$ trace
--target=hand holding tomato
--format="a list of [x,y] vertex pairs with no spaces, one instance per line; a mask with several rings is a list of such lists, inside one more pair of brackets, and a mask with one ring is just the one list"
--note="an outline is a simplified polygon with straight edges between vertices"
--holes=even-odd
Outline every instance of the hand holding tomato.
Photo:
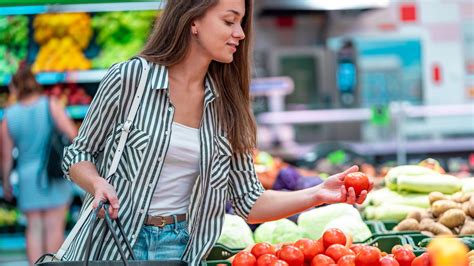
[[315,197],[318,204],[346,203],[351,204],[362,204],[366,198],[367,194],[372,188],[372,184],[369,182],[368,189],[362,190],[357,196],[354,187],[349,187],[347,188],[344,181],[347,175],[354,173],[358,171],[358,166],[353,166],[343,172],[336,174],[330,177],[318,187],[320,189]]

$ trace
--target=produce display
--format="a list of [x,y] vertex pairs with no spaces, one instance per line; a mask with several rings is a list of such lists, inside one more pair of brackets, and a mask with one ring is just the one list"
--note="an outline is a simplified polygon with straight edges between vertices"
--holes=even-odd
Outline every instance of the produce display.
[[18,221],[20,214],[18,210],[16,209],[9,209],[0,207],[0,227],[5,226],[10,226],[15,225],[19,222]]
[[92,26],[96,34],[96,42],[101,48],[99,55],[93,59],[92,63],[94,68],[108,68],[114,63],[127,60],[138,53],[142,48],[152,28],[154,20],[160,12],[153,10],[151,11],[110,12],[96,14],[92,20]]
[[92,101],[92,97],[85,92],[85,89],[78,85],[73,83],[69,84],[57,84],[51,87],[45,88],[45,94],[51,96],[56,97],[60,101],[63,106],[74,105],[88,105]]
[[296,241],[274,244],[264,242],[249,246],[229,259],[232,265],[243,266],[281,265],[296,266],[329,266],[333,265],[342,266],[468,266],[469,261],[474,260],[473,254],[463,242],[455,238],[438,237],[431,240],[425,251],[421,253],[411,245],[401,243],[387,246],[385,241],[394,239],[382,237],[368,243],[354,243],[349,236],[339,229],[329,229],[324,232],[321,238],[315,239],[302,238]]
[[419,165],[404,165],[392,168],[387,173],[384,178],[386,187],[379,190],[373,191],[368,195],[363,213],[365,218],[370,220],[393,221],[402,221],[410,212],[421,211],[430,207],[430,202],[427,194],[434,192],[439,192],[448,194],[452,194],[463,190],[464,186],[472,186],[472,184],[454,176],[446,174],[436,161],[432,159],[423,160]]
[[28,25],[28,16],[16,15],[18,16],[0,16],[0,56],[0,74],[13,74],[17,69],[20,61],[26,57],[28,44],[28,36],[29,32]]
[[57,72],[73,70],[84,70],[92,68],[90,60],[85,57],[83,51],[89,44],[92,36],[91,21],[90,15],[86,13],[66,13],[64,14],[41,14],[36,16],[33,22],[34,32],[34,39],[40,46],[39,52],[32,67],[33,72],[52,71]]
[[425,234],[430,236],[439,235],[470,235],[474,234],[474,198],[472,193],[466,193],[460,192],[456,193],[451,196],[438,192],[433,192],[429,194],[429,200],[431,207],[427,210],[418,211],[420,210],[410,212],[405,219],[398,224],[394,229],[396,231],[420,231]]

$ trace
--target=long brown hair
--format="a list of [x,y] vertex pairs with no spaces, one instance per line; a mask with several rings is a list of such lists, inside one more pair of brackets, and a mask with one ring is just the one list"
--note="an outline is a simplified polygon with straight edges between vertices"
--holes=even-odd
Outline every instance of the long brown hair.
[[[251,77],[251,53],[253,0],[245,0],[246,15],[242,18],[242,28],[245,34],[246,38],[240,42],[238,51],[234,55],[234,61],[228,64],[212,61],[209,67],[208,71],[215,85],[219,95],[216,99],[216,106],[219,118],[227,133],[234,152],[250,152],[256,145],[256,124],[252,113],[249,89]],[[147,60],[167,66],[175,65],[185,58],[191,39],[191,25],[194,20],[204,15],[208,9],[216,5],[219,0],[174,0],[168,1],[149,38],[141,54]]]
[[42,86],[38,83],[34,75],[31,70],[31,67],[27,63],[23,62],[19,64],[17,72],[12,76],[11,83],[16,90],[18,95],[18,100],[21,100],[30,95],[36,93],[41,93],[43,90]]

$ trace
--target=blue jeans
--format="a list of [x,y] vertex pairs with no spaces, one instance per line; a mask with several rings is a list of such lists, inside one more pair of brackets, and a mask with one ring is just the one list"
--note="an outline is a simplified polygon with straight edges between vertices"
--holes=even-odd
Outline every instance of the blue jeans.
[[154,226],[144,225],[141,230],[133,249],[137,260],[180,260],[182,255],[189,240],[189,235],[187,231],[187,221],[180,222],[166,225],[162,228]]

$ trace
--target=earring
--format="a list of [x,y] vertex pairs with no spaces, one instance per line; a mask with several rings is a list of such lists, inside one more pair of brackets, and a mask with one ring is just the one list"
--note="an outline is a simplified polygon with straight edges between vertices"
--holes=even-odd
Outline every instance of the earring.
[[198,34],[196,33],[198,33],[196,29],[193,29],[193,34],[196,35]]

